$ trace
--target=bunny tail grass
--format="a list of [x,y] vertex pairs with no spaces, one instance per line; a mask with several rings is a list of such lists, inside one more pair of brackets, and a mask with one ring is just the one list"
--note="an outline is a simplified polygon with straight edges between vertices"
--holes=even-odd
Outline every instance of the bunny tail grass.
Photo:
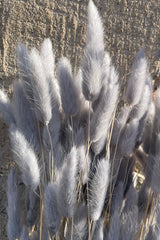
[[103,229],[104,223],[104,219],[100,218],[96,223],[95,221],[96,226],[95,224],[95,229],[93,235],[94,236],[90,239],[94,240],[98,240],[96,239],[101,240],[105,239],[104,238],[104,233]]
[[57,210],[57,185],[54,183],[49,183],[47,187],[46,188],[44,198],[44,209],[45,221],[51,237],[54,236],[59,229],[60,228],[61,218]]
[[20,78],[22,82],[23,89],[27,99],[31,102],[33,102],[33,96],[32,81],[33,75],[32,77],[32,72],[30,63],[29,58],[29,52],[27,48],[24,44],[19,44],[17,47],[17,59],[18,69],[19,67]]
[[7,229],[9,240],[13,240],[21,238],[20,237],[22,227],[21,220],[20,208],[18,207],[20,206],[19,199],[18,189],[17,182],[17,176],[15,171],[12,167],[8,176],[8,189],[7,193],[8,201],[8,206],[7,210],[8,214],[8,220]]
[[124,131],[124,132],[121,137],[119,142],[118,153],[119,151],[122,156],[129,156],[132,152],[136,142],[136,138],[138,133],[138,129],[139,123],[138,119],[134,119],[132,120],[128,123],[127,123],[125,128]]
[[122,212],[120,219],[120,233],[121,239],[127,240],[128,239],[133,239],[133,237],[137,235],[138,237],[138,224],[137,226],[138,218],[138,208],[137,204],[138,200],[138,194],[134,188],[133,185],[131,185],[126,195],[125,205]]
[[93,1],[89,1],[88,10],[88,25],[87,32],[86,47],[85,52],[82,63],[82,72],[83,80],[82,87],[83,93],[86,99],[92,101],[98,98],[101,89],[102,81],[102,71],[103,61],[104,47],[103,32],[103,28],[101,20],[99,15],[97,9],[94,4]]
[[33,192],[33,190],[28,188],[26,190],[26,202],[27,218],[27,223],[28,223],[27,225],[31,228],[33,228],[36,223],[37,219],[39,215],[40,202],[39,195],[39,191]]
[[113,145],[116,145],[117,144],[117,140],[124,131],[126,124],[126,123],[128,120],[131,110],[132,109],[128,107],[130,106],[125,106],[118,115],[114,122],[113,132],[112,133],[112,137],[111,141]]
[[[88,231],[87,216],[87,207],[83,202],[77,209],[74,216],[73,234],[72,239],[74,240],[78,240],[87,239],[88,235]],[[70,221],[68,228],[67,235],[67,239],[70,240],[71,238],[71,230],[72,226]]]
[[60,106],[60,91],[59,87],[58,82],[55,76],[55,59],[53,53],[52,44],[51,40],[47,38],[42,42],[40,50],[40,55],[42,63],[44,70],[45,75],[49,85],[49,91],[51,96],[52,104],[53,105]]
[[152,85],[151,80],[152,80],[150,76],[147,76],[147,79],[145,84],[144,87],[141,98],[138,104],[134,106],[130,116],[130,118],[136,118],[140,119],[147,113],[149,105],[150,105],[152,98]]
[[38,132],[37,121],[36,116],[31,106],[24,93],[22,83],[17,81],[18,82],[14,82],[14,90],[13,94],[12,107],[16,123],[16,125],[23,133],[27,141],[30,141],[31,145],[33,145],[35,149],[36,152],[40,152],[40,147],[39,136]]
[[76,208],[76,191],[77,183],[76,179],[77,169],[77,152],[75,147],[73,146],[69,154],[67,155],[66,160],[66,165],[62,174],[62,179],[61,177],[60,185],[58,191],[58,201],[57,199],[58,205],[58,209],[61,215],[65,217],[71,217],[74,215]]
[[103,27],[101,19],[97,9],[92,0],[90,0],[88,6],[88,21],[87,32],[86,47],[96,48],[98,52],[99,51],[104,51],[104,46],[103,31]]
[[120,182],[116,185],[118,186],[115,186],[112,194],[112,200],[111,204],[110,213],[112,216],[114,213],[116,208],[116,211],[120,213],[121,207],[122,207],[123,199],[124,189],[123,191],[124,187],[124,183],[122,181],[118,181]]
[[82,78],[83,76],[82,89],[83,93],[86,99],[87,100],[91,101],[95,101],[98,97],[99,96],[102,85],[102,75],[103,57],[103,53],[99,52],[95,52],[97,51],[94,49],[86,49],[83,59],[82,64]]
[[34,101],[34,104],[38,120],[42,121],[43,123],[47,125],[48,124],[50,120],[52,115],[51,98],[49,91],[49,85],[46,79],[46,78],[42,62],[39,54],[37,50],[33,48],[29,54],[29,59],[31,67],[33,77],[32,80],[32,85]]
[[63,57],[64,58],[61,58],[58,64],[58,71],[57,73],[59,81],[60,87],[62,105],[64,112],[68,115],[72,115],[70,116],[76,115],[79,109],[79,97],[77,89],[75,84],[73,80],[71,64],[67,58]]
[[137,104],[140,100],[142,92],[143,91],[146,79],[147,63],[146,57],[145,57],[143,49],[141,49],[138,53],[136,57],[135,61],[133,65],[131,74],[127,88],[126,93],[126,101],[128,104],[133,106]]
[[101,215],[101,214],[103,207],[109,182],[109,172],[110,168],[109,161],[107,161],[104,159],[98,163],[95,174],[93,176],[93,180],[92,178],[90,183],[89,181],[89,213],[92,220],[94,221],[98,220]]
[[119,92],[118,75],[116,72],[114,67],[112,67],[110,72],[109,83],[108,88],[103,91],[101,95],[101,99],[97,108],[92,117],[91,122],[90,135],[92,143],[92,147],[93,151],[97,154],[101,152],[104,146],[105,142],[107,138],[107,133],[109,133],[109,129],[111,125],[112,120],[114,111],[115,111],[117,104],[118,96]]
[[134,239],[132,238],[138,234],[136,234],[137,232],[138,213],[138,207],[136,206],[130,211],[125,212],[127,213],[122,214],[121,218],[120,219],[120,235],[121,239],[125,240],[132,239]]
[[[12,169],[8,179],[8,236],[10,240],[121,240],[144,240],[152,238],[158,240],[160,235],[160,144],[160,88],[158,82],[159,75],[158,71],[151,77],[144,52],[140,50],[135,59],[125,92],[126,73],[119,74],[112,63],[110,54],[105,49],[103,24],[98,10],[95,5],[93,0],[88,0],[88,20],[85,47],[81,62],[77,65],[78,52],[73,56],[75,69],[72,69],[72,64],[66,56],[56,60],[54,53],[59,56],[58,48],[53,51],[52,43],[53,39],[44,39],[38,50],[34,48],[29,48],[22,44],[17,47],[17,64],[19,68],[19,79],[15,81],[12,94],[10,100],[2,89],[0,92],[0,113],[8,124],[10,141],[13,152],[14,165],[19,168],[20,180],[18,187],[15,173]],[[24,190],[25,196],[19,201],[17,187]],[[99,7],[103,7],[103,1],[99,1]],[[72,53],[74,54],[77,47],[73,46]],[[76,44],[79,33],[74,39]],[[22,218],[19,209],[21,203]],[[77,1],[81,5],[82,1]],[[2,128],[6,125],[2,124]]]
[[40,180],[40,170],[38,165],[38,161],[36,156],[33,150],[30,145],[27,141],[24,136],[16,127],[12,126],[10,129],[10,137],[12,148],[12,149],[14,156],[14,161],[16,162],[20,169],[22,174],[22,178],[25,185],[31,187],[31,189],[35,190],[39,184]]
[[45,39],[42,44],[41,47],[40,51],[40,55],[43,67],[44,67],[44,71],[47,79],[53,79],[54,77],[55,60],[54,57],[52,48],[52,44],[50,39]]

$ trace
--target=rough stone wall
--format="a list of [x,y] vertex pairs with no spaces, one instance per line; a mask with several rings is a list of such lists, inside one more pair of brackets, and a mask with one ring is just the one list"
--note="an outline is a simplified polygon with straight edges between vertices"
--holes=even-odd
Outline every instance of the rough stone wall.
[[[18,74],[16,66],[16,45],[21,42],[25,43],[30,47],[34,46],[38,48],[44,38],[48,37],[52,40],[56,61],[60,56],[64,55],[70,58],[75,72],[79,66],[85,43],[87,16],[87,8],[88,0],[0,0],[0,87],[4,87],[9,93],[12,91],[12,84],[14,79],[18,78]],[[155,73],[156,62],[154,57],[156,52],[160,46],[160,4],[159,0],[96,0],[95,3],[98,8],[104,24],[105,41],[106,49],[112,55],[112,60],[120,74],[121,86],[125,86],[130,70],[131,65],[138,50],[143,47],[149,60],[150,72]],[[0,239],[7,239],[6,234],[6,224],[7,220],[6,209],[6,196],[5,192],[6,186],[6,180],[11,159],[9,144],[6,127],[2,120],[0,120]]]

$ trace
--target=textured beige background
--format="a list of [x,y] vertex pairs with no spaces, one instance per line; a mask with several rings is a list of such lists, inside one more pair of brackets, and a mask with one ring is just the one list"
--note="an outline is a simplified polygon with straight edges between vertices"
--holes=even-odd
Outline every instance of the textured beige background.
[[[52,41],[54,50],[56,56],[56,60],[62,55],[68,56],[71,59],[74,69],[79,66],[85,43],[87,16],[87,8],[88,0],[0,0],[0,87],[4,87],[7,91],[11,91],[13,80],[18,77],[16,66],[16,47],[19,42],[25,43],[29,46],[35,46],[38,48],[40,44],[45,37],[49,37]],[[124,86],[128,76],[130,67],[137,51],[143,46],[150,63],[150,72],[155,73],[156,62],[154,58],[155,53],[160,47],[160,0],[98,0],[93,2],[95,2],[101,15],[104,25],[105,40],[106,48],[111,54],[113,62],[120,73],[120,79]],[[7,219],[6,210],[6,197],[5,193],[6,185],[6,179],[11,159],[9,149],[9,144],[6,127],[2,120],[0,122],[0,239],[6,240],[6,223]]]

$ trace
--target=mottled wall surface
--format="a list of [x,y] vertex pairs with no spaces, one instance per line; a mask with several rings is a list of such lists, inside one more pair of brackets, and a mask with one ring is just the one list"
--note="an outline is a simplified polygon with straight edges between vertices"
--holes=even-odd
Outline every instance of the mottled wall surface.
[[[54,52],[57,60],[60,56],[64,55],[70,58],[75,71],[79,66],[85,43],[87,18],[87,8],[88,0],[0,0],[0,87],[4,87],[7,91],[11,92],[14,79],[18,78],[18,74],[16,66],[16,45],[21,42],[25,43],[30,47],[35,46],[38,48],[44,38],[48,37],[52,40]],[[96,0],[95,3],[101,15],[104,25],[105,40],[106,50],[110,52],[112,60],[120,74],[120,79],[124,86],[130,71],[130,68],[136,53],[142,46],[146,53],[150,63],[150,72],[155,72],[156,63],[154,59],[155,52],[160,48],[160,2],[157,0]],[[6,239],[6,224],[7,220],[6,209],[6,197],[5,193],[6,185],[6,179],[11,158],[9,148],[9,142],[6,127],[2,120],[0,122],[0,239]]]

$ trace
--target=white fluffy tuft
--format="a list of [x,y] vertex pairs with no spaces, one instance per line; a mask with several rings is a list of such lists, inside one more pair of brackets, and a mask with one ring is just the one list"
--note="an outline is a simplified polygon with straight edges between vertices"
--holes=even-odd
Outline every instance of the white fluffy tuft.
[[49,91],[49,85],[47,81],[46,82],[46,77],[44,71],[43,65],[39,54],[37,50],[36,49],[32,49],[29,55],[29,59],[33,76],[32,83],[33,94],[34,98],[34,102],[38,120],[42,121],[43,123],[48,124],[51,118],[52,114],[51,101],[51,97]]
[[64,57],[62,57],[59,62],[58,64],[58,68],[57,73],[60,86],[60,90],[62,105],[64,111],[67,115],[71,115],[72,116],[76,115],[79,109],[79,96],[78,91],[75,84],[73,80],[72,72],[72,68],[70,63],[68,59]]
[[94,221],[98,220],[101,215],[101,214],[103,207],[109,182],[109,174],[110,168],[109,161],[105,161],[107,160],[105,158],[98,163],[95,174],[94,173],[93,178],[90,183],[89,190],[89,211],[91,219]]
[[14,159],[17,164],[19,167],[22,173],[22,177],[23,181],[26,186],[30,186],[33,190],[35,190],[39,184],[40,178],[40,172],[37,158],[33,150],[30,145],[27,141],[22,133],[17,129],[13,126],[10,129],[10,138],[12,146],[12,150],[14,154]]
[[126,100],[128,104],[133,106],[137,104],[140,100],[144,87],[146,79],[147,69],[147,62],[143,49],[141,49],[138,53],[136,57],[136,59],[133,65],[131,74],[127,88],[126,93]]
[[88,23],[87,34],[87,38],[86,42],[87,46],[88,48],[88,46],[96,48],[98,50],[103,51],[104,49],[103,31],[103,27],[101,19],[97,9],[95,5],[92,0],[90,0],[88,6]]
[[77,166],[77,152],[75,147],[73,146],[69,154],[67,155],[66,160],[66,166],[64,169],[58,190],[58,200],[57,198],[58,206],[58,210],[62,216],[67,217],[71,217],[74,215],[76,208],[76,198],[77,200],[76,194],[77,180],[76,182]]

